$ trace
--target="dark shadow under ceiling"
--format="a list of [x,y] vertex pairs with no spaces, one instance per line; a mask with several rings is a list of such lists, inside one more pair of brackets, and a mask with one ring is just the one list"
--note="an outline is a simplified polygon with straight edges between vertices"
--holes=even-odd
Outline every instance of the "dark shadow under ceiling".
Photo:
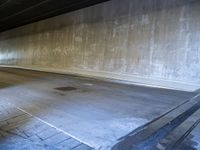
[[13,28],[30,23],[44,19],[58,15],[68,12],[72,11],[100,3],[104,2],[109,0],[0,0],[0,32]]

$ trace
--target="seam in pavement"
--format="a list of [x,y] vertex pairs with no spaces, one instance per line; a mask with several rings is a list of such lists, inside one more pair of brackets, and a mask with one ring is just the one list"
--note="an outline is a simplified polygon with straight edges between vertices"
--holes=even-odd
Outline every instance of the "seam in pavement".
[[94,146],[93,146],[88,143],[83,141],[76,137],[61,129],[49,123],[38,117],[33,115],[25,110],[20,108],[20,107],[15,106],[11,105],[13,104],[7,103],[19,110],[29,115],[45,124],[55,129],[60,132],[61,132],[66,135],[69,136],[74,139],[81,143],[86,145],[94,149],[95,149]]

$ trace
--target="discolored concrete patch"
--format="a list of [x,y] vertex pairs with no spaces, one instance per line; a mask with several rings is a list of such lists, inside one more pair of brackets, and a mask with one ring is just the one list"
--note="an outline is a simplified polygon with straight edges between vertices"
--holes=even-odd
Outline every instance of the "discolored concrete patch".
[[78,88],[68,86],[64,87],[58,87],[54,89],[65,92],[66,91],[72,91],[77,89]]

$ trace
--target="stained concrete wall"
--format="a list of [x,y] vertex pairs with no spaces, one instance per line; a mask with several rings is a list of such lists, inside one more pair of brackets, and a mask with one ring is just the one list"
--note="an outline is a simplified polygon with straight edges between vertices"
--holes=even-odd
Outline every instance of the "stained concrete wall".
[[106,77],[147,84],[151,84],[182,89],[193,90],[199,87],[200,83],[200,1],[196,0],[166,0],[162,1],[158,0],[112,0],[107,2],[94,6],[52,18],[21,27],[6,32],[0,33],[0,64],[4,65],[46,70],[75,73],[100,77]]

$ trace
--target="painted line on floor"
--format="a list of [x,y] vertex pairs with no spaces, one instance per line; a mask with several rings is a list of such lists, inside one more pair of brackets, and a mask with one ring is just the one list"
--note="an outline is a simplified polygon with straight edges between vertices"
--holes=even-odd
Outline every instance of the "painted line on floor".
[[81,143],[86,145],[92,148],[96,148],[95,147],[86,142],[83,141],[76,137],[61,129],[55,126],[50,123],[49,123],[38,117],[33,115],[25,110],[19,107],[15,106],[13,106],[13,105],[9,103],[10,105],[23,112],[29,115],[38,120],[51,127],[57,130],[58,131],[59,131],[68,136],[69,136],[74,139],[80,142]]

